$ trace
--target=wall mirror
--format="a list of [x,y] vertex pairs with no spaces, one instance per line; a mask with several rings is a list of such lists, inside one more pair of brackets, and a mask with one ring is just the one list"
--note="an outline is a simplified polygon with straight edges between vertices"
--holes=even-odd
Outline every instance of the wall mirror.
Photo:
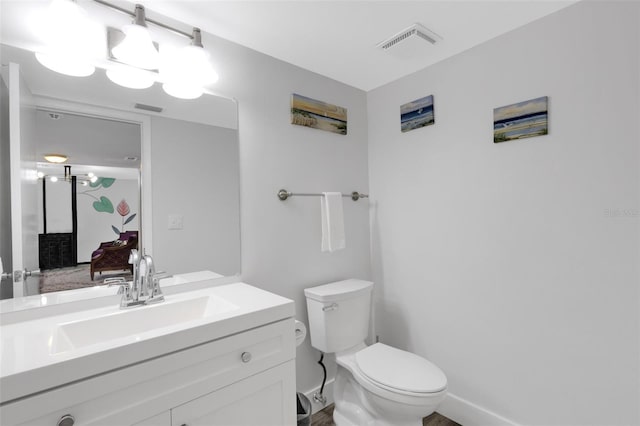
[[[11,234],[7,216],[21,214],[23,234],[10,237],[22,240],[23,252],[33,254],[22,260],[25,270],[31,270],[46,265],[40,276],[27,277],[21,284],[2,280],[3,303],[12,298],[13,309],[21,309],[40,305],[17,302],[20,297],[48,293],[51,289],[81,292],[100,282],[110,271],[94,271],[95,280],[90,279],[91,259],[101,243],[119,239],[121,232],[138,231],[139,248],[152,254],[158,268],[172,274],[208,270],[220,277],[240,274],[239,159],[237,132],[237,105],[233,99],[210,95],[194,100],[182,100],[169,97],[158,86],[141,91],[116,86],[106,80],[103,69],[88,77],[76,78],[60,75],[44,68],[36,61],[32,52],[12,45],[1,44],[0,52],[3,67],[2,102],[2,139],[0,189],[1,203],[0,216],[3,238],[0,248],[5,271],[14,271],[11,244],[7,244],[5,235]],[[23,153],[22,167],[32,171],[21,206],[8,206],[10,189],[7,185],[9,158],[8,103],[12,93],[7,81],[9,63],[18,64],[21,92],[21,137],[33,141],[32,155]],[[77,233],[74,246],[77,271],[65,264],[59,274],[74,273],[85,276],[76,288],[58,276],[58,285],[43,290],[43,277],[60,268],[56,259],[41,259],[39,241],[52,247],[49,254],[65,244],[48,241],[47,234],[67,234],[74,229],[70,215],[76,209]],[[42,155],[52,150],[68,156],[68,163],[46,164]],[[72,198],[71,179],[65,180],[65,171],[75,179],[75,202]],[[161,112],[148,111],[148,106],[162,108]],[[55,186],[48,178],[58,176]]]

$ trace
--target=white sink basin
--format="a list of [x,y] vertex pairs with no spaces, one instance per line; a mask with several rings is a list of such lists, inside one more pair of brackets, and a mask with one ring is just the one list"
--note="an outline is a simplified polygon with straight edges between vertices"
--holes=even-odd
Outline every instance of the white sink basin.
[[58,324],[51,347],[51,353],[56,354],[115,339],[135,336],[158,329],[172,326],[178,326],[184,323],[204,319],[209,316],[216,315],[236,309],[236,305],[213,295],[208,295],[195,298],[162,302],[155,305],[135,307],[98,317]]
[[[110,304],[84,308],[81,303],[61,304],[68,309],[62,312],[46,309],[35,309],[39,314],[0,323],[0,404],[130,365],[208,342],[293,316],[294,306],[292,301],[241,282],[218,285],[212,280],[203,282],[207,287],[165,295],[166,301],[153,305],[120,310],[117,297],[105,298]],[[0,321],[7,315],[16,315],[0,313]]]

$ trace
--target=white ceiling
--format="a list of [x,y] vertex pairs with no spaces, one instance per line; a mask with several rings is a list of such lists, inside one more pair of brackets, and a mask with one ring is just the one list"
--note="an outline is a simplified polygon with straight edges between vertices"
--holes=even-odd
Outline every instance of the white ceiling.
[[[137,0],[147,8],[149,17],[156,12],[197,27],[202,30],[360,89],[368,91],[429,66],[497,36],[515,29],[576,2],[576,0],[507,0],[497,1],[475,0],[370,1],[352,0],[328,1],[321,0],[274,1],[152,0]],[[434,46],[424,43],[424,48],[416,50],[412,56],[403,58],[376,48],[378,43],[396,34],[415,23],[419,23],[441,36],[443,41]]]
[[[341,0],[296,0],[282,1],[260,0],[247,1],[243,0],[107,0],[132,11],[132,3],[140,3],[146,6],[148,17],[172,24],[182,21],[181,29],[197,26],[204,31],[363,90],[368,91],[431,65],[572,4],[579,0],[389,0],[385,1]],[[47,5],[50,0],[0,0],[3,43],[33,50],[33,38],[27,20],[34,11]],[[418,38],[412,37],[409,44],[421,44],[407,56],[398,55],[403,49],[380,50],[375,45],[414,24],[419,23],[441,36],[442,40],[435,45],[413,42]],[[103,23],[117,27],[129,21],[130,17],[117,13],[107,13],[105,8],[90,0],[77,1],[93,15],[99,16]],[[215,63],[215,46],[204,46],[211,51]]]
[[[52,112],[45,110],[37,110],[35,116],[36,158],[43,158],[46,153],[63,153],[69,157],[66,165],[97,165],[110,167],[131,168],[136,169],[140,167],[141,148],[141,130],[138,124],[129,123],[75,114]],[[63,167],[55,166],[61,171]]]

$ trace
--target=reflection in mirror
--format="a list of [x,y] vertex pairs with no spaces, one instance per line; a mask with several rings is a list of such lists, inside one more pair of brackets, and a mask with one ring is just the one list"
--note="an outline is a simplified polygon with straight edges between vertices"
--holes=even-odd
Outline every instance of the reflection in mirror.
[[39,160],[51,153],[63,154],[68,160],[58,164],[38,161],[38,256],[40,275],[38,280],[26,280],[27,285],[38,287],[25,289],[27,295],[77,289],[95,285],[105,278],[118,277],[130,279],[131,267],[127,262],[130,249],[138,248],[140,208],[139,174],[141,151],[140,125],[101,118],[70,114],[49,110],[37,110],[35,122],[36,156]]
[[[94,268],[94,281],[91,280],[91,260],[103,242],[113,243],[121,237],[121,231],[138,231],[138,247],[155,257],[157,268],[173,275],[204,270],[212,271],[218,276],[232,276],[240,273],[239,186],[239,159],[237,137],[237,105],[233,100],[207,95],[191,102],[170,98],[157,87],[139,91],[116,87],[107,81],[102,69],[92,76],[81,79],[62,76],[45,69],[35,61],[32,53],[12,46],[0,45],[2,64],[19,63],[21,76],[33,94],[36,117],[33,131],[37,140],[36,162],[44,163],[43,154],[57,151],[70,157],[63,165],[40,165],[39,169],[45,177],[38,179],[38,233],[43,235],[73,231],[70,183],[64,180],[64,165],[71,165],[69,172],[76,179],[77,238],[73,248],[86,285],[102,284],[102,279],[109,274],[127,274],[127,270]],[[78,136],[67,136],[45,127],[44,123],[56,126],[65,122],[78,124]],[[31,277],[22,284],[21,293],[27,295],[43,292],[39,277]],[[105,294],[83,289],[63,292],[59,300],[71,300]],[[87,156],[66,143],[75,138],[88,150]],[[4,259],[12,259],[4,243],[1,247],[5,271],[13,269]],[[19,304],[14,302],[12,307],[2,306],[2,310],[41,305],[41,302]],[[36,269],[45,261],[52,265],[55,259],[38,259],[35,265],[24,265],[25,269]],[[135,108],[136,103],[161,108],[161,113]],[[2,298],[6,297],[12,283],[2,280]],[[55,187],[47,178],[55,174],[60,178]],[[2,164],[4,169],[6,145],[3,135]],[[74,288],[66,282],[54,289]],[[55,299],[56,293],[48,293],[48,303]],[[90,183],[90,173],[101,179]],[[125,163],[109,163],[107,159],[117,159]],[[3,219],[2,234],[9,233]],[[141,183],[136,194],[133,183]],[[79,124],[86,121],[98,127]],[[3,87],[3,99],[8,91]],[[50,115],[60,115],[57,121]]]

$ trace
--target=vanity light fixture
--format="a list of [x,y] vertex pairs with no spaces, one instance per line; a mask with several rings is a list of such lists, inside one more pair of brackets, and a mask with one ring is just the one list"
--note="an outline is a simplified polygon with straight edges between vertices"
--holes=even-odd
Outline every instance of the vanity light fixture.
[[45,154],[44,156],[45,160],[51,163],[62,163],[66,162],[68,158],[66,155],[59,154],[55,154],[51,153],[53,154]]
[[126,25],[121,29],[125,34],[125,39],[116,46],[112,48],[111,52],[116,59],[125,64],[138,68],[153,70],[158,68],[159,64],[159,53],[154,44],[146,24],[145,11],[144,7],[138,4],[135,7],[133,24]]
[[[133,12],[104,0],[93,0],[94,2],[133,17],[133,23],[123,26],[122,31],[111,28],[107,28],[108,58],[93,55],[93,60],[87,63],[87,46],[93,45],[92,40],[97,39],[93,31],[82,29],[91,27],[85,13],[74,0],[53,0],[49,8],[61,10],[41,21],[40,29],[47,29],[43,33],[60,32],[58,36],[44,36],[42,41],[52,45],[51,49],[36,53],[38,59],[45,67],[70,75],[83,76],[92,74],[97,62],[107,69],[106,74],[111,81],[127,88],[142,89],[150,87],[157,81],[162,82],[165,92],[172,96],[185,99],[194,99],[203,95],[205,86],[215,83],[219,79],[210,61],[210,54],[203,48],[201,30],[194,27],[191,34],[146,17],[144,6],[136,4]],[[168,55],[161,55],[147,27],[148,22],[191,40],[190,45],[172,51],[167,45]]]
[[90,60],[93,44],[97,41],[95,27],[89,20],[86,13],[74,0],[53,0],[47,9],[46,15],[42,15],[36,22],[36,31],[41,39],[49,46],[35,53],[36,58],[44,67],[65,75],[82,77],[91,75],[95,72],[95,67]]
[[155,83],[155,78],[151,73],[146,70],[123,64],[119,64],[113,68],[107,70],[106,73],[107,77],[113,82],[121,86],[134,89],[145,89],[150,87]]
[[160,70],[161,76],[164,80],[163,88],[165,92],[174,97],[185,99],[194,99],[200,97],[203,93],[203,87],[214,83],[218,80],[218,76],[210,62],[210,54],[204,49],[201,39],[201,30],[198,28],[194,28],[192,34],[192,41],[190,45],[174,51],[165,55]]

